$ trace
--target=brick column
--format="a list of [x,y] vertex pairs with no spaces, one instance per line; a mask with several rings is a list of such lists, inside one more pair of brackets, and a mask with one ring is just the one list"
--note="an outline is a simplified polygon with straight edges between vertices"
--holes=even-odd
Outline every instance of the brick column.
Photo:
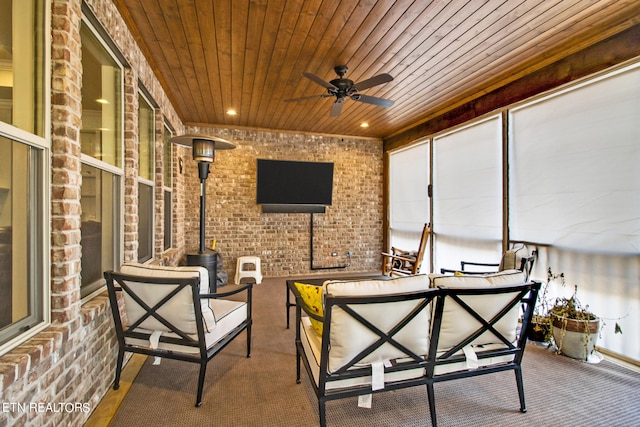
[[81,99],[81,78],[82,74],[80,33],[81,9],[81,0],[69,1],[52,1],[52,95],[51,99],[52,117],[52,141],[51,214],[52,218],[51,237],[51,304],[52,322],[66,323],[78,318],[80,307],[80,261],[81,257],[80,236],[81,212],[80,199],[81,171],[80,155]]
[[[155,121],[155,132],[154,137],[155,145],[154,160],[155,158],[154,181],[155,186],[154,191],[154,258],[161,258],[164,251],[164,166],[164,126],[162,114],[157,108],[154,115]],[[167,165],[169,168],[171,165]]]
[[138,206],[138,168],[139,164],[138,117],[138,90],[137,77],[131,68],[125,68],[124,73],[124,195],[124,261],[138,261],[138,227],[139,223]]

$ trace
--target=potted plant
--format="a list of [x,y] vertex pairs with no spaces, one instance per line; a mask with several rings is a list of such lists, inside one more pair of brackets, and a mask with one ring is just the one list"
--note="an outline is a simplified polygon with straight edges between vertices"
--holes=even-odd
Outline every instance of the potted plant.
[[[589,305],[583,306],[577,297],[577,285],[575,285],[573,294],[568,298],[562,297],[556,298],[553,302],[549,295],[549,285],[557,280],[563,288],[565,284],[565,273],[554,274],[549,266],[547,273],[547,279],[541,288],[531,324],[527,333],[530,340],[551,344],[555,344],[556,352],[576,359],[587,360],[593,354],[599,333],[604,324],[599,317],[589,310]],[[622,333],[620,326],[616,321],[615,328],[615,333]]]
[[580,302],[577,296],[577,285],[575,285],[573,294],[568,298],[557,298],[555,303],[549,312],[551,316],[553,338],[558,351],[567,356],[577,359],[586,360],[594,351],[600,329],[600,321],[596,315],[590,311],[588,306],[583,306]]
[[552,318],[549,312],[553,306],[552,300],[549,296],[549,290],[550,284],[556,280],[560,280],[560,282],[564,287],[564,273],[554,274],[550,268],[547,269],[547,280],[544,282],[538,295],[538,300],[535,306],[531,324],[527,332],[527,338],[532,341],[549,344],[552,337]]

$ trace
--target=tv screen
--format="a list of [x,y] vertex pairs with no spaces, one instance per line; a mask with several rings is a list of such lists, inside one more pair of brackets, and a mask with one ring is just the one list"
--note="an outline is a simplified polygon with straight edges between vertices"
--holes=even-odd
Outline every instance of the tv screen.
[[334,164],[326,162],[308,162],[279,160],[257,159],[257,204],[268,205],[302,205],[325,206],[332,204],[333,173]]

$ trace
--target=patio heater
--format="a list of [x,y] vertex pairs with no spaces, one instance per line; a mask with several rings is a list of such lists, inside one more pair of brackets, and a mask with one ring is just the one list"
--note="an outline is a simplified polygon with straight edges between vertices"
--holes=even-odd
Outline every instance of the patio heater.
[[208,269],[209,275],[209,286],[210,292],[215,293],[217,288],[217,255],[215,251],[205,247],[205,227],[206,205],[206,183],[210,170],[210,164],[214,162],[216,150],[226,150],[235,148],[234,144],[223,139],[206,135],[192,134],[173,137],[170,141],[175,144],[191,148],[193,159],[198,162],[198,173],[200,181],[200,214],[199,237],[199,248],[197,252],[186,254],[187,265],[192,266],[202,266]]

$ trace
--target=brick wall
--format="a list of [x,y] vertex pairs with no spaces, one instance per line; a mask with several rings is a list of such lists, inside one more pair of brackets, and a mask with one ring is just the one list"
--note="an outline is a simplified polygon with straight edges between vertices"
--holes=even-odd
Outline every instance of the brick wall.
[[[186,133],[204,133],[232,140],[237,146],[234,150],[218,151],[207,184],[206,237],[207,246],[214,239],[223,258],[224,269],[232,280],[234,273],[238,256],[256,255],[261,257],[263,276],[280,277],[292,274],[323,274],[346,271],[351,272],[376,271],[380,269],[382,243],[383,165],[381,140],[240,129],[194,127],[186,129]],[[274,213],[263,214],[260,206],[256,204],[256,158],[288,160],[334,162],[333,203],[324,214],[314,214],[314,267],[323,267],[323,270],[311,270],[310,247],[310,214]],[[183,176],[186,212],[192,213],[184,218],[186,250],[198,249],[199,241],[199,183],[196,163],[191,159],[189,151],[182,153],[186,170]],[[324,269],[328,267],[348,264],[348,268]],[[353,254],[350,261],[346,256],[347,250]],[[337,251],[338,257],[330,256]]]
[[[51,9],[51,236],[50,301],[51,325],[0,357],[0,400],[4,407],[0,415],[0,425],[39,426],[81,426],[98,404],[113,381],[116,356],[116,344],[112,318],[106,293],[81,302],[80,297],[81,252],[80,237],[80,191],[81,181],[80,144],[82,67],[81,60],[80,27],[82,12],[82,0],[51,0]],[[131,66],[125,69],[125,189],[125,260],[137,258],[137,87],[140,80],[160,106],[163,118],[180,131],[182,124],[114,6],[111,0],[91,0],[86,2],[107,30]],[[179,256],[179,249],[161,255],[175,261]]]

